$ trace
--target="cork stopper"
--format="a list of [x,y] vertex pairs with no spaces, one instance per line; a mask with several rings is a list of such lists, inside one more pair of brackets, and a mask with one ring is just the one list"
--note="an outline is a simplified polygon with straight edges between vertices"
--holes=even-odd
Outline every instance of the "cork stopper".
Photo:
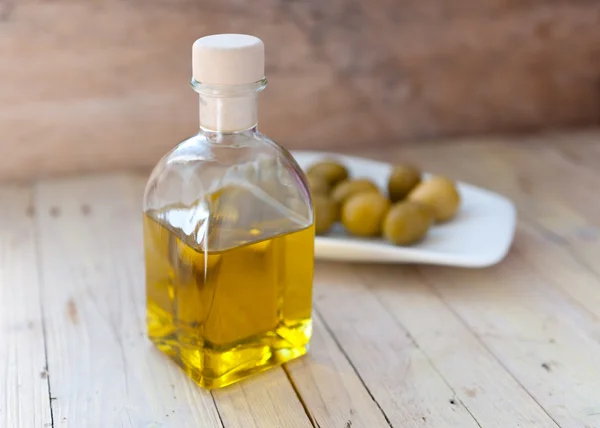
[[242,85],[256,82],[264,79],[264,43],[258,38],[250,35],[238,34],[218,34],[203,37],[195,41],[193,45],[192,61],[193,77],[196,81],[203,84],[226,85]]

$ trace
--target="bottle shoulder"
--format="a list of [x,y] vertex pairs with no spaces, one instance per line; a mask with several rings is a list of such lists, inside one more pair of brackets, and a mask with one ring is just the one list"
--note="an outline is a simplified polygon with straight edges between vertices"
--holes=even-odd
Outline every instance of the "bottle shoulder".
[[[200,223],[211,229],[221,228],[220,241],[228,242],[223,231],[227,227],[238,236],[241,230],[262,230],[269,234],[307,227],[313,223],[312,203],[304,173],[288,151],[263,134],[253,133],[221,135],[217,138],[201,133],[178,144],[159,161],[149,178],[144,197],[144,211],[155,217],[175,219],[191,230],[198,230]],[[235,213],[235,224],[225,225],[232,218],[229,213]],[[195,240],[207,234],[196,235]]]

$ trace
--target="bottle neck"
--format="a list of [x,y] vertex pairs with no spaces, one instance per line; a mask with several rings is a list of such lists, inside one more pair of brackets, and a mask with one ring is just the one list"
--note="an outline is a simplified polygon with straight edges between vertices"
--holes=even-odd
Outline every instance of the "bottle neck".
[[216,97],[209,95],[200,94],[199,99],[199,122],[201,130],[224,133],[230,133],[243,131],[257,126],[257,93],[252,93],[241,96],[231,97]]
[[232,133],[244,131],[252,128],[256,128],[258,119],[257,110],[258,93],[266,87],[266,78],[261,81],[245,85],[217,85],[205,84],[192,80],[192,86],[199,95],[199,116],[200,128],[204,131],[223,133]]

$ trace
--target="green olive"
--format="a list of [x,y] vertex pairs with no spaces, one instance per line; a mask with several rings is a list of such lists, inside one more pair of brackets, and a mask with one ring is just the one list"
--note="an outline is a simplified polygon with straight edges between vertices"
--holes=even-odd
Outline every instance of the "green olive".
[[313,173],[307,175],[308,184],[312,194],[318,194],[327,195],[330,191],[330,187],[327,181],[321,176],[317,174]]
[[371,181],[367,179],[348,179],[350,180],[345,180],[337,184],[333,189],[331,195],[335,202],[341,205],[350,197],[356,194],[368,192],[379,192],[378,187]]
[[339,182],[343,181],[349,177],[349,173],[345,166],[333,160],[323,161],[314,164],[307,169],[307,175],[316,174],[322,177],[330,185],[328,186],[333,186]]
[[385,196],[380,193],[372,192],[354,194],[346,201],[342,207],[341,219],[344,226],[349,233],[355,235],[364,237],[375,236],[381,231],[382,221],[390,206],[390,202]]
[[326,233],[330,230],[335,221],[338,216],[338,205],[330,198],[321,194],[315,194],[313,197],[313,204],[315,216],[315,233],[318,235]]
[[455,216],[459,207],[461,198],[455,185],[452,181],[445,177],[437,176],[422,182],[413,189],[408,195],[408,199],[429,206],[433,211],[435,222],[443,222],[448,220]]
[[388,194],[391,201],[396,202],[404,199],[409,192],[421,181],[421,171],[410,165],[395,165],[392,169],[388,182]]
[[391,207],[384,220],[382,232],[384,237],[390,242],[396,245],[409,245],[418,242],[424,238],[433,222],[433,211],[428,207],[419,203],[410,201],[405,201],[397,203]]

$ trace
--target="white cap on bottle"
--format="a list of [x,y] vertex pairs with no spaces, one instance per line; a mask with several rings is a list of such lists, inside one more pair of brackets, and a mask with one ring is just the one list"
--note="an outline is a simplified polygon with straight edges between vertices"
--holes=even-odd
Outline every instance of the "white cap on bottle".
[[250,35],[238,34],[218,34],[203,37],[195,41],[193,45],[192,61],[193,77],[196,81],[204,84],[225,85],[242,85],[256,82],[264,79],[264,43],[258,38]]

